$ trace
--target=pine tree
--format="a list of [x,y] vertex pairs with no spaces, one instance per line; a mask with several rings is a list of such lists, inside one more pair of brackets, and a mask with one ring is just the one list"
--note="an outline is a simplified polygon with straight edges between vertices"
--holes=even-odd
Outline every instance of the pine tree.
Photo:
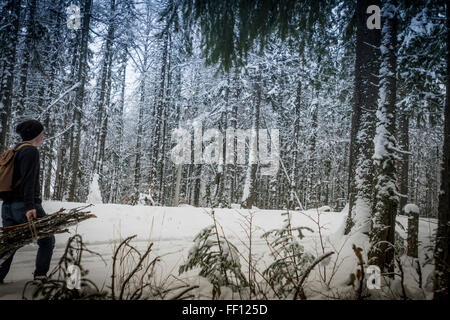
[[[372,163],[373,147],[373,139],[375,132],[375,113],[378,94],[378,76],[379,62],[377,49],[380,44],[380,31],[376,29],[368,29],[366,22],[368,18],[366,10],[369,5],[369,1],[359,0],[356,6],[356,48],[352,122],[350,137],[348,198],[349,196],[349,211],[345,231],[347,235],[355,224],[360,231],[365,232],[369,231],[370,206],[373,189],[373,167]],[[379,5],[379,2],[370,2],[370,4]],[[355,208],[356,204],[360,208]]]
[[116,9],[116,0],[110,0],[110,7],[108,23],[108,29],[105,42],[100,76],[98,80],[99,84],[99,90],[97,104],[97,116],[95,138],[96,143],[94,161],[93,167],[95,172],[100,174],[102,176],[105,153],[105,142],[107,131],[107,114],[111,92],[111,77],[113,58],[113,51],[116,29],[116,18],[117,14]]
[[261,86],[262,86],[261,80],[262,66],[259,64],[256,71],[254,87],[255,85],[255,97],[252,118],[252,130],[249,145],[249,157],[245,180],[244,189],[241,204],[243,208],[251,209],[256,200],[257,192],[257,171],[259,164],[259,138],[260,120],[261,108],[262,90]]
[[0,55],[0,69],[1,73],[0,84],[0,102],[1,122],[0,143],[0,147],[3,151],[7,147],[8,141],[8,133],[11,120],[12,108],[13,86],[15,74],[14,70],[17,56],[17,48],[20,26],[20,20],[22,0],[9,0],[0,8],[1,12],[1,16],[0,25],[2,30],[0,30],[0,48],[2,49]]
[[377,114],[377,125],[374,143],[375,147],[374,156],[375,182],[375,193],[371,232],[371,250],[369,254],[370,262],[376,264],[383,270],[393,271],[394,255],[395,229],[397,209],[399,200],[396,172],[397,149],[396,132],[396,92],[397,50],[397,4],[395,0],[390,0],[383,3],[382,14],[383,21],[382,26],[381,59],[380,78],[380,96]]
[[88,51],[89,33],[89,29],[91,16],[92,0],[85,0],[82,10],[84,14],[81,31],[80,48],[80,53],[78,61],[77,79],[80,83],[77,89],[75,100],[74,123],[75,123],[74,130],[74,138],[71,151],[73,153],[72,172],[70,188],[68,199],[70,201],[74,201],[75,197],[80,165],[80,150],[82,130],[82,111],[84,103],[85,93],[87,78]]
[[449,253],[450,231],[449,221],[450,209],[450,30],[450,1],[446,0],[446,25],[447,33],[446,44],[447,48],[446,57],[446,93],[444,119],[444,132],[443,155],[441,174],[441,185],[439,198],[438,221],[438,226],[436,236],[435,253],[434,251],[435,267],[434,292],[433,300],[449,300],[450,294],[450,257]]

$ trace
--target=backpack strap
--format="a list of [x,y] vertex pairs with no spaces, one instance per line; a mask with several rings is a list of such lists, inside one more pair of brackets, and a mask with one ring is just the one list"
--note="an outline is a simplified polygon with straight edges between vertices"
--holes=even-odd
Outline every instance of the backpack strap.
[[28,146],[32,146],[32,144],[27,142],[24,143],[14,148],[15,153],[16,152],[23,148],[23,147]]

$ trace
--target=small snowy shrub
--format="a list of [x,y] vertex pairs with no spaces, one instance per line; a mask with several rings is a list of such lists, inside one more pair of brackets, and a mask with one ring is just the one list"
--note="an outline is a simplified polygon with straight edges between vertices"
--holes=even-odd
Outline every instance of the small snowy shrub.
[[295,296],[302,293],[301,282],[307,268],[314,260],[314,256],[304,251],[304,247],[298,241],[304,238],[303,231],[306,230],[313,232],[312,229],[305,227],[292,227],[290,213],[282,213],[287,216],[284,226],[280,229],[276,229],[268,232],[263,235],[271,249],[271,255],[274,260],[262,273],[268,280],[270,285],[276,292],[279,297],[286,298],[289,296]]
[[[88,270],[83,267],[81,263],[83,251],[99,255],[96,253],[88,250],[79,234],[76,234],[68,239],[65,251],[58,264],[50,274],[48,279],[30,281],[25,284],[23,291],[22,298],[26,300],[100,300],[107,299],[108,295],[106,291],[99,289],[92,281],[87,278]],[[69,276],[68,271],[68,266],[72,264],[77,266],[80,270],[80,284],[81,290],[67,288],[67,280]]]
[[178,269],[180,274],[189,270],[199,267],[200,269],[199,275],[206,278],[213,286],[213,299],[220,296],[220,287],[224,286],[230,288],[235,292],[239,291],[241,288],[248,287],[248,282],[241,270],[241,266],[240,262],[238,249],[223,236],[217,232],[217,223],[203,229],[194,239],[195,243],[194,247],[189,252],[187,262]]

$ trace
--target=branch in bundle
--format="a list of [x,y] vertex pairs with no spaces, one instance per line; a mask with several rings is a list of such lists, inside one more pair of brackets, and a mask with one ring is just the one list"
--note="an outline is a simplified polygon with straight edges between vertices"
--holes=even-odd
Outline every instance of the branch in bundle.
[[67,210],[62,208],[56,212],[23,224],[7,227],[0,228],[0,254],[5,254],[0,260],[0,264],[4,262],[14,251],[38,239],[49,237],[55,234],[69,232],[67,227],[75,225],[80,222],[96,216],[88,211],[82,211],[91,206],[90,204],[89,206],[80,207]]

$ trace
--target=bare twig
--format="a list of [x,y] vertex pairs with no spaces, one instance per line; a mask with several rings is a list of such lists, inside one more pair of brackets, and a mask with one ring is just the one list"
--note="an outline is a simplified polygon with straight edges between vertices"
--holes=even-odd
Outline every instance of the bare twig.
[[181,299],[183,295],[190,291],[194,289],[199,288],[199,286],[195,285],[196,286],[192,286],[188,288],[187,288],[180,293],[173,297],[168,300],[176,300]]
[[335,253],[333,252],[329,252],[317,258],[305,271],[300,281],[297,286],[294,296],[293,300],[296,300],[299,294],[301,294],[301,293],[303,289],[303,284],[315,266],[323,260]]
[[121,247],[125,245],[130,241],[138,235],[135,235],[131,236],[122,241],[116,250],[113,256],[112,273],[111,279],[112,277],[111,286],[111,294],[112,300],[115,300],[115,276],[116,263],[117,257],[119,253]]

